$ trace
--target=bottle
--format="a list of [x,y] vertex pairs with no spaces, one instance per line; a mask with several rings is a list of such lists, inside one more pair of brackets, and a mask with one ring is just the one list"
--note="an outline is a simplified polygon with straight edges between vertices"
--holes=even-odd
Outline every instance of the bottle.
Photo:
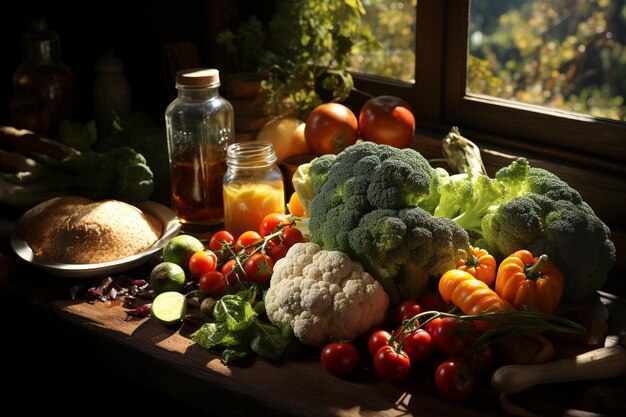
[[271,143],[266,141],[253,141],[232,144],[228,147],[226,163],[228,167],[223,184],[225,224],[225,229],[229,231],[236,237],[249,230],[257,231],[261,221],[268,213],[285,213],[284,183],[282,173],[276,164],[277,158]]
[[13,79],[14,96],[10,105],[11,120],[15,127],[28,129],[47,136],[54,136],[58,133],[57,129],[60,121],[64,119],[71,119],[73,102],[74,86],[74,77],[72,72],[61,58],[59,36],[47,28],[47,22],[45,18],[37,18],[32,20],[30,30],[22,38],[22,45],[23,61],[14,74]]
[[167,137],[172,179],[172,204],[185,232],[198,235],[210,232],[213,227],[222,223],[224,218],[222,186],[223,177],[226,171],[226,152],[234,137],[234,112],[231,104],[219,94],[220,79],[218,69],[194,69],[177,72],[176,85],[178,96],[167,108],[165,115]]
[[119,116],[121,117],[129,115],[131,111],[131,99],[130,86],[124,75],[124,65],[122,61],[112,53],[110,53],[99,58],[95,66],[96,76],[93,87],[93,108],[95,120],[99,125],[110,126],[113,116]]

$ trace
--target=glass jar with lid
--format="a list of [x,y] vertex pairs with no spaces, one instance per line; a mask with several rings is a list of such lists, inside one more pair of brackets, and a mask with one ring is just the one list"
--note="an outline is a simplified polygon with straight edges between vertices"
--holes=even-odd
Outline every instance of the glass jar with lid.
[[266,141],[251,141],[230,145],[227,152],[227,171],[224,176],[223,187],[225,228],[236,237],[242,233],[249,230],[257,231],[261,221],[268,213],[285,213],[284,183],[282,173],[276,164],[277,158],[271,143]]
[[172,178],[172,204],[185,232],[196,234],[208,233],[212,227],[223,222],[224,214],[222,183],[226,168],[226,152],[234,137],[234,114],[232,105],[219,94],[220,79],[218,69],[194,69],[177,72],[176,85],[178,96],[167,108],[165,116],[169,155]]

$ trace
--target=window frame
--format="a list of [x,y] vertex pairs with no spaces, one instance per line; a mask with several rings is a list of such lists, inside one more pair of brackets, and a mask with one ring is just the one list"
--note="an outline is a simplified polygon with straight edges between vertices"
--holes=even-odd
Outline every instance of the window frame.
[[[354,74],[356,88],[374,95],[389,94],[401,97],[412,105],[418,125],[429,127],[457,125],[477,132],[477,140],[509,149],[516,153],[535,153],[588,167],[606,169],[619,174],[626,174],[626,123],[616,122],[584,115],[475,94],[468,94],[465,89],[468,46],[468,32],[470,0],[419,0],[417,6],[415,83],[405,83],[378,77]],[[364,101],[362,97],[352,102],[358,104]]]

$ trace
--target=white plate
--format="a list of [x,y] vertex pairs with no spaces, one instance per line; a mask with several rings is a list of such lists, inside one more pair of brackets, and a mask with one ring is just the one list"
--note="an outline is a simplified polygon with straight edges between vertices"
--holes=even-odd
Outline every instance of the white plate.
[[153,215],[160,220],[163,226],[162,236],[150,247],[141,253],[122,259],[103,263],[87,264],[68,264],[56,262],[35,255],[28,244],[14,233],[11,238],[11,245],[16,254],[25,261],[53,275],[77,278],[84,278],[102,275],[120,273],[134,268],[148,261],[151,255],[164,247],[165,243],[177,235],[181,226],[175,214],[170,208],[152,201],[146,201],[135,206]]

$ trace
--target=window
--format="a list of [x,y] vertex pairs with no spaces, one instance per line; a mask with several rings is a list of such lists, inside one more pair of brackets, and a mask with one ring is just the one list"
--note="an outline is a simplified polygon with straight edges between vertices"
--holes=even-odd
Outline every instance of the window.
[[[468,76],[468,61],[479,55],[468,46],[479,21],[476,14],[470,18],[470,0],[418,0],[416,10],[415,37],[415,76],[413,82],[368,75],[355,74],[355,87],[372,95],[389,94],[405,98],[412,106],[420,129],[430,138],[442,138],[452,125],[460,126],[465,135],[492,152],[483,156],[488,167],[494,169],[506,163],[508,155],[525,155],[556,173],[579,191],[600,217],[615,231],[626,231],[626,218],[622,215],[626,199],[626,123],[614,120],[509,99],[476,88],[472,65]],[[526,3],[553,3],[555,0],[489,0],[493,7],[509,7]],[[592,4],[622,5],[622,11],[615,15],[624,22],[626,15],[622,2],[611,0],[597,0]],[[437,140],[424,141],[425,149],[432,154],[440,154],[440,146]],[[619,253],[624,253],[626,240],[623,234],[613,232]],[[488,0],[472,0],[475,13],[481,3]],[[583,0],[576,2],[563,0],[562,5],[589,3]],[[623,86],[626,82],[626,75],[622,72],[618,77]],[[616,55],[623,66],[625,53]],[[623,259],[618,261],[622,268],[626,267]]]
[[[590,166],[601,164],[610,164],[611,169],[624,174],[623,163],[626,159],[626,124],[577,113],[524,104],[487,95],[479,95],[466,88],[475,81],[468,79],[468,36],[470,28],[470,8],[468,0],[448,1],[445,13],[446,39],[445,64],[445,96],[443,108],[443,121],[463,125],[492,134],[500,135],[513,140],[505,142],[509,148],[537,152],[547,155],[555,155]],[[548,0],[532,0],[546,4]]]
[[411,83],[415,76],[415,29],[417,0],[390,0],[386,1],[374,0],[361,0],[366,12],[363,21],[370,29],[380,44],[380,48],[369,51],[357,51],[353,56],[351,70],[355,72],[394,79]]
[[586,0],[579,1],[557,0],[539,1],[535,0],[472,0],[471,5],[469,27],[469,49],[466,91],[470,93],[484,94],[496,97],[622,121],[626,121],[626,107],[624,101],[626,93],[626,19],[620,17],[621,9],[609,0],[592,1]]

